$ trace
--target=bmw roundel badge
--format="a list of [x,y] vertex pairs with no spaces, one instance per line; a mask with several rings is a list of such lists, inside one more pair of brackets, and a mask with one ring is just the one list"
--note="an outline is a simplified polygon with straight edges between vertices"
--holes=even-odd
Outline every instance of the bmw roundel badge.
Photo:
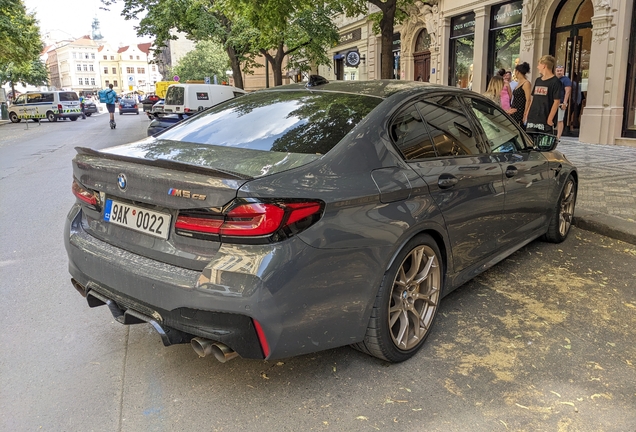
[[120,190],[125,190],[127,185],[127,180],[125,174],[121,173],[122,174],[119,174],[117,182]]

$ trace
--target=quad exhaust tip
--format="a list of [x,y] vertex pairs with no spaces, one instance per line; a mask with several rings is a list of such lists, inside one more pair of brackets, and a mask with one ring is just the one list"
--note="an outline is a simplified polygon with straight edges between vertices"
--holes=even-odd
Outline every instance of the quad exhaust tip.
[[224,363],[238,356],[238,354],[230,348],[222,343],[199,337],[191,339],[191,345],[194,350],[201,358],[212,354],[219,362]]

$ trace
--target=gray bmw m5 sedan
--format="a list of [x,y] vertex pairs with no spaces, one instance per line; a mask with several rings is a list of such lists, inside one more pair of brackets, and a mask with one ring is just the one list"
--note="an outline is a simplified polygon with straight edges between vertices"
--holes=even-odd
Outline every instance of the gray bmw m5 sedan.
[[413,357],[431,331],[442,297],[538,237],[560,243],[568,235],[574,210],[578,180],[576,168],[556,149],[554,136],[528,136],[498,107],[478,94],[449,87],[401,81],[335,82],[312,78],[307,85],[296,84],[260,91],[228,101],[155,136],[99,151],[79,147],[73,162],[72,190],[77,199],[66,220],[65,239],[73,285],[92,307],[105,305],[121,324],[150,323],[166,345],[190,342],[199,356],[213,355],[222,362],[232,358],[276,359],[347,345],[393,363]]

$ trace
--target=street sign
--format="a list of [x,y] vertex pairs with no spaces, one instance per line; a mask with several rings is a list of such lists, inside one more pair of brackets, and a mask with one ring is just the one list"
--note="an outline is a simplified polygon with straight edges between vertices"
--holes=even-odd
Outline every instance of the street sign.
[[181,78],[177,75],[176,74],[173,78],[173,82],[174,81],[178,82],[180,79]]
[[133,90],[133,86],[131,85],[128,86],[129,91],[132,91]]
[[204,76],[204,84],[210,84],[210,77],[206,76],[205,78]]
[[129,86],[130,84],[131,86],[134,82],[134,76],[130,75],[129,75],[127,79],[128,79]]

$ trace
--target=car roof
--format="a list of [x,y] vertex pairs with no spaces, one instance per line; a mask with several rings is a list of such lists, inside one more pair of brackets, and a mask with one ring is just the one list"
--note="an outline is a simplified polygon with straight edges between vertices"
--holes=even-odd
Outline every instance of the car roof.
[[264,90],[260,90],[261,92],[274,91],[293,91],[304,90],[314,92],[329,92],[348,93],[364,95],[375,97],[386,98],[397,93],[403,92],[408,93],[420,91],[437,91],[442,90],[447,91],[455,89],[452,87],[415,81],[390,80],[350,81],[339,80],[308,87],[306,82],[301,83],[286,85]]

